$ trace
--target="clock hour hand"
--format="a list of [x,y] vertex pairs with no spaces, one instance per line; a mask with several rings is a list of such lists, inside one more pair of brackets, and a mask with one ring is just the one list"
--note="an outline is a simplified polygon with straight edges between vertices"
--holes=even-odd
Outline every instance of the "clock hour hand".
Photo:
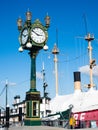
[[33,30],[32,31],[38,36],[43,36],[37,33]]
[[23,34],[24,38],[25,37],[29,34]]

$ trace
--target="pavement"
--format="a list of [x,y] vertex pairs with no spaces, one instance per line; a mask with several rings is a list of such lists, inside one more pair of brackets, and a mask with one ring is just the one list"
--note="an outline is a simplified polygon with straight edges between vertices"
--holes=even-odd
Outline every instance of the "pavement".
[[12,128],[14,127],[9,128],[9,130],[66,130],[64,128],[60,128],[47,126],[19,126],[21,127],[16,127]]
[[[16,126],[14,127],[10,127],[8,130],[71,130],[69,129],[56,127],[44,126],[43,126]],[[84,128],[82,129],[73,129],[76,130],[98,130],[98,128]],[[4,129],[6,130],[8,129]],[[2,128],[2,130],[3,130],[3,129]]]

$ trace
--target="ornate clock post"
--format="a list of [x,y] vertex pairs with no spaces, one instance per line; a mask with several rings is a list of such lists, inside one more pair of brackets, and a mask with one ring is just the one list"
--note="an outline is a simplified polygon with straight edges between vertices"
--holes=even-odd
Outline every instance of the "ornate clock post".
[[40,114],[40,93],[36,88],[36,57],[40,49],[41,50],[43,47],[46,51],[48,48],[46,44],[48,37],[47,29],[48,29],[50,22],[50,17],[47,15],[45,18],[46,25],[44,26],[38,19],[33,23],[31,23],[31,13],[29,10],[26,14],[26,21],[23,26],[22,24],[22,20],[20,17],[17,21],[18,29],[20,32],[19,40],[20,42],[20,46],[19,51],[22,52],[24,50],[28,50],[31,60],[31,68],[30,85],[30,89],[27,93],[26,91],[26,118],[24,120],[24,124],[30,126],[37,125],[41,125]]

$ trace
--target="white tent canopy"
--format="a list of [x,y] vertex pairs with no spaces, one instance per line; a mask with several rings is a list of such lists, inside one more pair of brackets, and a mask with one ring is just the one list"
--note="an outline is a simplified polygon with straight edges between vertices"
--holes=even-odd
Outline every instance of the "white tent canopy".
[[52,113],[54,113],[64,111],[68,109],[70,104],[74,105],[73,106],[72,112],[80,112],[85,111],[98,109],[98,91],[93,89],[92,87],[88,92],[84,92],[78,91],[76,89],[75,93],[67,95],[59,95],[52,99],[50,103],[50,108]]

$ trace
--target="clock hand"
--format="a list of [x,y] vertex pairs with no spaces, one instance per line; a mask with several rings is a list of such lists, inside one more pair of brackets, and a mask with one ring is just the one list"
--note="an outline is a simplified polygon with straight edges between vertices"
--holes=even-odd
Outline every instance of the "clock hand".
[[23,34],[24,38],[25,37],[29,34]]
[[33,29],[32,31],[38,36],[42,36],[43,35],[36,33]]

